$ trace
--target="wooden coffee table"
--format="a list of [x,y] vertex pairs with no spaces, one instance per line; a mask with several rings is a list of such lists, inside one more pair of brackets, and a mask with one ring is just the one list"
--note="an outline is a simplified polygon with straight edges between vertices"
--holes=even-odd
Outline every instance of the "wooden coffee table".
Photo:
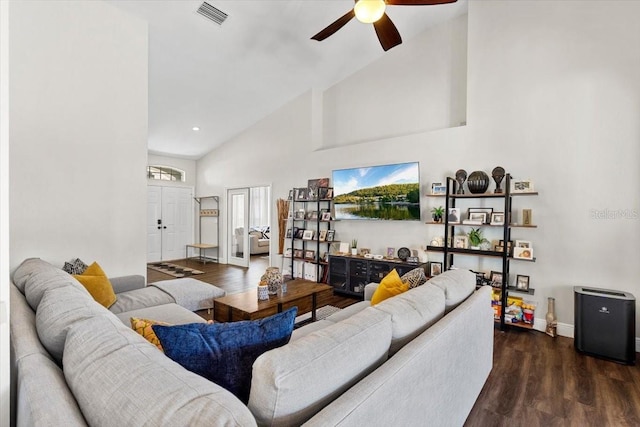
[[333,287],[326,284],[318,283],[298,279],[287,282],[287,292],[281,296],[271,295],[269,300],[258,301],[257,294],[257,288],[246,292],[225,296],[214,300],[214,321],[223,322],[260,319],[283,311],[295,306],[298,307],[298,315],[312,311],[312,321],[316,321],[316,310],[320,303],[325,302],[320,305],[326,305],[327,301],[333,294]]

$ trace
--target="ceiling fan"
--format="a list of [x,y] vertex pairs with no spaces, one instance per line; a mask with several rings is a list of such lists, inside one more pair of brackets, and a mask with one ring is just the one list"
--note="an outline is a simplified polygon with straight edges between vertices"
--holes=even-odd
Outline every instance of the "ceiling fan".
[[401,37],[396,27],[385,12],[386,5],[399,6],[407,6],[436,5],[456,2],[458,0],[357,0],[354,8],[312,37],[313,40],[321,41],[332,35],[355,17],[360,21],[364,23],[373,23],[376,33],[384,51],[386,51],[402,43]]

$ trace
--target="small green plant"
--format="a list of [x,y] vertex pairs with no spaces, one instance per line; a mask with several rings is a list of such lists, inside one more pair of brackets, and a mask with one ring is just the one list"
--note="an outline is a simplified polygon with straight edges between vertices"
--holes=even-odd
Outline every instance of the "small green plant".
[[352,239],[351,244],[351,248],[357,248],[357,243],[358,243],[357,239]]
[[489,241],[483,237],[482,229],[478,228],[472,228],[470,232],[468,234],[469,241],[471,246],[476,247],[480,246],[483,242],[484,243]]
[[444,207],[440,206],[441,207],[436,207],[432,208],[431,213],[432,213],[432,217],[435,222],[439,222],[441,221],[444,214]]

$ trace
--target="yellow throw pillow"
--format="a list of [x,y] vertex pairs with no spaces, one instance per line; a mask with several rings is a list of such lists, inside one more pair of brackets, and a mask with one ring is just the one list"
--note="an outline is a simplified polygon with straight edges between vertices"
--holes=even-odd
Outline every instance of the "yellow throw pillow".
[[409,285],[407,283],[403,283],[399,275],[395,269],[394,269],[384,277],[375,291],[371,299],[371,304],[375,305],[391,297],[405,292],[409,289]]
[[112,286],[106,275],[99,265],[95,262],[87,268],[83,274],[79,275],[73,275],[87,290],[91,294],[95,301],[108,308],[115,303],[117,298]]
[[172,326],[170,324],[158,321],[133,317],[131,317],[130,320],[132,329],[141,335],[152,344],[154,344],[159,350],[164,351],[162,346],[158,338],[153,330],[152,325]]

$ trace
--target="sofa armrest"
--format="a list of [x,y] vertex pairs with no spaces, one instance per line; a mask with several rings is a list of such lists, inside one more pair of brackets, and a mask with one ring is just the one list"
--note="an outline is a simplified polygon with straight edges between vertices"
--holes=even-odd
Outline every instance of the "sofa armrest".
[[127,275],[129,276],[124,276],[112,278],[109,278],[110,281],[116,294],[128,291],[144,288],[146,285],[145,277],[141,275]]
[[364,289],[364,300],[367,301],[371,301],[373,295],[379,284],[380,283],[370,282],[372,283],[367,284]]

